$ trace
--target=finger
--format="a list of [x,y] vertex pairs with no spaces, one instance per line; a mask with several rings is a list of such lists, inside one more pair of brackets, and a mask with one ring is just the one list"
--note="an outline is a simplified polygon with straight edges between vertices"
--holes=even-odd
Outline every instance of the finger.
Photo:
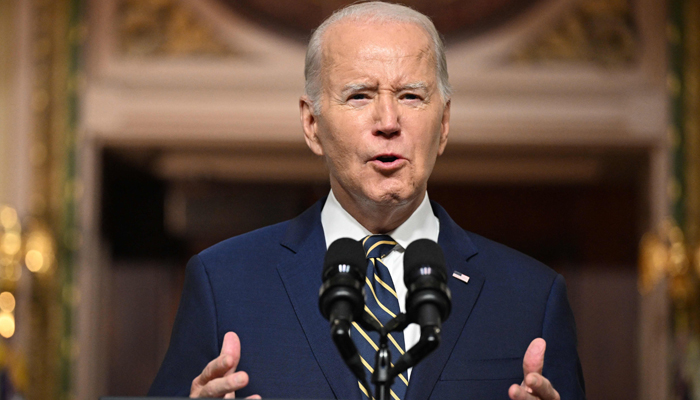
[[254,395],[252,395],[245,398],[247,399],[261,399],[261,396],[256,394]]
[[230,355],[233,359],[234,364],[234,368],[238,365],[240,358],[240,342],[239,338],[235,332],[227,332],[224,337],[221,350],[220,355]]
[[222,344],[221,355],[227,354],[233,357],[233,367],[225,372],[224,376],[236,372],[236,369],[240,360],[240,342],[239,338],[235,332],[227,332],[225,336]]
[[[198,397],[210,397],[212,398],[233,395],[235,391],[241,389],[247,385],[249,380],[247,373],[241,371],[209,381],[206,385],[202,387]],[[233,397],[225,397],[229,399]]]
[[192,383],[192,391],[198,390],[206,385],[213,380],[221,377],[234,368],[233,356],[227,355],[220,355],[219,357],[209,362],[200,375],[195,378]]
[[531,389],[533,395],[543,400],[559,400],[560,398],[559,394],[553,387],[548,379],[541,375],[537,373],[531,373],[526,376],[524,382],[527,387]]
[[193,386],[203,386],[213,379],[234,373],[240,359],[240,342],[238,336],[233,332],[227,332],[224,338],[220,354],[220,356],[209,362],[202,372],[193,382]]
[[541,374],[542,372],[546,347],[546,343],[544,339],[540,338],[535,338],[530,344],[523,358],[523,375],[526,376],[531,373],[536,373]]
[[509,389],[508,394],[511,400],[536,400],[534,396],[533,396],[528,392],[527,387],[515,384],[513,384]]

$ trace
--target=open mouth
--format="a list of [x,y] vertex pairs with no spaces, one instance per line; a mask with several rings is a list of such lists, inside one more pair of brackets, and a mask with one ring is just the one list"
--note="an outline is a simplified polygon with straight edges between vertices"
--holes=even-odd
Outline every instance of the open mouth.
[[378,156],[376,159],[381,162],[386,163],[390,163],[397,160],[398,158],[399,157],[388,155],[381,155],[383,156]]

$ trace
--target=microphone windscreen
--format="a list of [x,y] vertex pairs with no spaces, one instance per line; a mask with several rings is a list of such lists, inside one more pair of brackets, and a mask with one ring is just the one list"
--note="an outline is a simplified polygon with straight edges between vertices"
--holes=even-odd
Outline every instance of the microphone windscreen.
[[325,281],[333,273],[338,271],[338,265],[349,265],[351,270],[361,274],[360,278],[363,282],[366,273],[368,262],[366,258],[364,248],[360,242],[349,238],[341,238],[331,243],[325,255],[322,279]]
[[447,282],[447,275],[446,266],[443,253],[441,247],[434,241],[427,239],[420,239],[410,243],[404,254],[404,281],[408,287],[412,281],[422,275],[421,268],[427,266],[431,267],[430,275],[434,276],[443,282]]

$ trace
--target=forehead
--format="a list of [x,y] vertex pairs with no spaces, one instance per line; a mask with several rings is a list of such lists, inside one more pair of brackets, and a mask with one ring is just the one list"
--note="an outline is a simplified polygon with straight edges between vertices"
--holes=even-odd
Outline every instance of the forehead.
[[322,69],[326,79],[342,77],[348,78],[354,74],[378,76],[392,76],[396,78],[409,78],[403,75],[433,75],[423,78],[435,78],[436,64],[432,42],[427,32],[418,25],[411,23],[389,21],[385,22],[341,21],[328,28],[323,36]]

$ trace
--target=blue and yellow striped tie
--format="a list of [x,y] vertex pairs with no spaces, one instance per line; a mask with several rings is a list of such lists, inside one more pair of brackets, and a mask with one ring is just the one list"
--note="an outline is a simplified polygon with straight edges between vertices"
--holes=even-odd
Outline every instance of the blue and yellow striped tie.
[[[368,260],[366,283],[366,300],[365,311],[378,321],[382,326],[399,314],[400,310],[398,299],[389,270],[381,260],[390,253],[397,244],[389,235],[372,235],[365,237],[362,241]],[[368,372],[368,381],[370,383],[375,361],[375,356],[379,343],[379,334],[375,332],[368,332],[362,329],[357,323],[353,321],[352,336],[364,364]],[[389,336],[389,345],[393,363],[404,353],[405,346],[403,332],[392,332]],[[405,371],[396,378],[390,394],[393,400],[404,400],[408,382]],[[360,388],[365,398],[373,398],[373,393],[367,393],[360,383]]]

